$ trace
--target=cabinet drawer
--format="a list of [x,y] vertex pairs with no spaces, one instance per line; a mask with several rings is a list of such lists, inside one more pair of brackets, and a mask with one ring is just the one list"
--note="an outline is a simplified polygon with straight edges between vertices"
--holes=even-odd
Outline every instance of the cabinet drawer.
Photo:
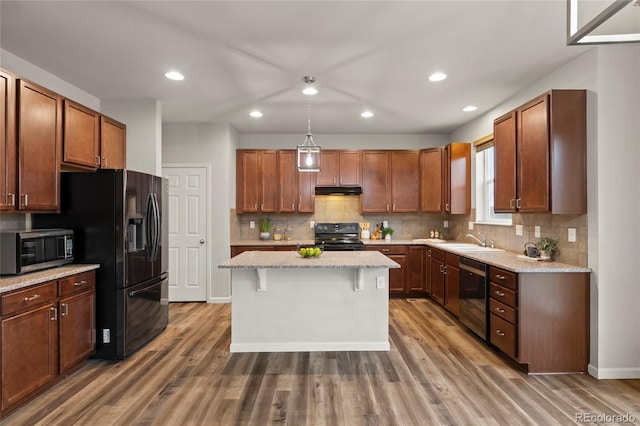
[[2,316],[7,316],[25,309],[39,306],[54,301],[57,297],[57,281],[51,281],[46,283],[29,287],[25,289],[9,293],[2,296]]
[[71,276],[60,280],[60,297],[95,288],[95,275],[94,271],[87,272]]
[[449,266],[454,266],[452,267],[458,268],[459,264],[460,256],[447,252],[445,254],[445,264]]
[[494,267],[490,267],[490,281],[499,285],[507,287],[511,289],[516,290],[516,274],[512,272],[501,269]]
[[516,350],[516,339],[517,327],[495,315],[492,313],[490,316],[490,330],[489,339],[491,343],[497,347],[503,352],[512,358],[515,359],[517,355]]
[[517,300],[515,292],[504,287],[497,285],[493,283],[490,283],[489,296],[513,308],[517,307]]
[[431,249],[431,257],[435,259],[439,260],[444,263],[445,253],[444,251],[438,249],[432,248]]
[[492,298],[489,300],[490,312],[513,324],[517,324],[517,313],[515,309]]
[[395,246],[389,245],[391,246],[366,246],[365,249],[368,250],[375,250],[380,252],[386,255],[407,255],[407,247],[400,245]]

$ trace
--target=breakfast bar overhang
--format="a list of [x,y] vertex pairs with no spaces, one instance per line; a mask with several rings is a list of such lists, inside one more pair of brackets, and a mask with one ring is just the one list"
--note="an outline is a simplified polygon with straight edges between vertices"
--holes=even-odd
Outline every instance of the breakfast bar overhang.
[[231,270],[232,313],[231,318],[231,352],[349,351],[389,351],[388,312],[388,268],[400,268],[398,264],[377,251],[325,252],[318,258],[303,258],[295,251],[246,251],[218,266]]

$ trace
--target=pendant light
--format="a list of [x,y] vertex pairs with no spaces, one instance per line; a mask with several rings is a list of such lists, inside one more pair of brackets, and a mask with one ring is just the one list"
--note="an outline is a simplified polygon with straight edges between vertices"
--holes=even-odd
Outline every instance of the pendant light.
[[297,167],[298,171],[311,172],[316,172],[320,171],[321,155],[321,147],[315,144],[311,132],[311,94],[317,92],[310,89],[314,89],[312,85],[316,80],[315,77],[305,76],[303,79],[307,86],[305,92],[308,98],[308,127],[306,136],[303,144],[297,146]]

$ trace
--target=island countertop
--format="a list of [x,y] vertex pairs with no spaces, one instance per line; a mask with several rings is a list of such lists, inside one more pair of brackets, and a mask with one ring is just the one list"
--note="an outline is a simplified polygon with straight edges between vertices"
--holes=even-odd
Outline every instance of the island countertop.
[[275,268],[284,269],[343,269],[356,268],[360,269],[381,268],[400,268],[400,265],[383,254],[376,251],[326,251],[316,258],[304,258],[294,251],[247,251],[236,256],[219,265],[218,268],[235,269],[245,269],[254,268],[271,269]]

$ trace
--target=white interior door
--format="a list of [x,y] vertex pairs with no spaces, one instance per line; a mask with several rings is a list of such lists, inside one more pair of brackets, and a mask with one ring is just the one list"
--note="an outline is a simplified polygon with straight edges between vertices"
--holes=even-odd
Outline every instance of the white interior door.
[[163,169],[163,175],[169,181],[169,302],[207,301],[208,274],[209,268],[207,216],[208,212],[208,171],[206,166],[193,166],[185,165],[181,166],[165,165]]

